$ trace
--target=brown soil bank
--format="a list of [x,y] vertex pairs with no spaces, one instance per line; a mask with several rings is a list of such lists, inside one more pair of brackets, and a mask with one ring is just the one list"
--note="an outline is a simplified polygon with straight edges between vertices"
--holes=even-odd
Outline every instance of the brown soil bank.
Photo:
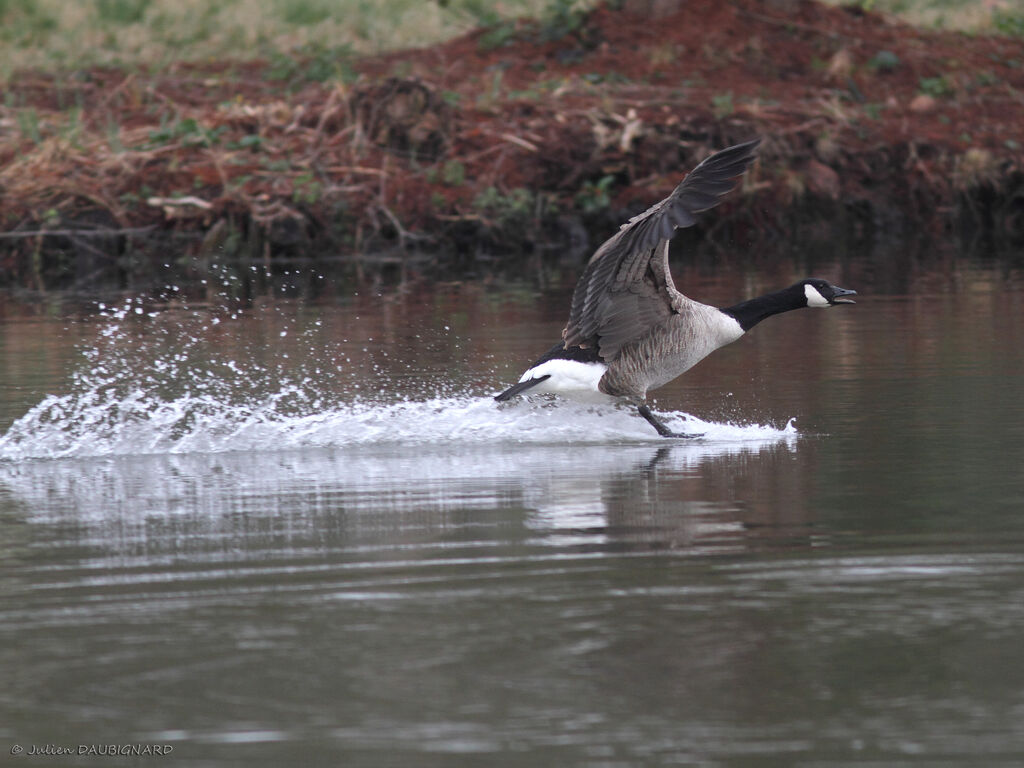
[[57,75],[25,72],[11,81],[0,108],[0,284],[38,289],[146,288],[169,275],[198,278],[210,262],[283,269],[302,260],[339,265],[352,274],[425,271],[444,276],[504,272],[529,264],[553,251],[579,262],[618,222],[666,194],[689,168],[712,150],[758,135],[764,138],[759,160],[743,187],[707,225],[728,228],[744,246],[842,222],[849,237],[945,236],[965,231],[1011,245],[1024,244],[1024,53],[1019,39],[923,31],[868,13],[795,0],[626,0],[623,8],[561,14],[483,30],[435,48],[353,60],[336,51],[310,51],[302,58],[244,64],[181,65],[165,73],[94,69]]

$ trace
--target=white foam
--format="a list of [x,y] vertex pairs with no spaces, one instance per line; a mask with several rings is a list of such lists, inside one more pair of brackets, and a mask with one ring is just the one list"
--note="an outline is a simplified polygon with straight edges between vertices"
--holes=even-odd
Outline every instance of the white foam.
[[[14,423],[0,439],[0,460],[157,454],[178,454],[235,451],[268,451],[381,444],[496,443],[595,443],[633,441],[665,442],[631,410],[610,406],[585,405],[567,401],[525,401],[499,406],[490,397],[465,395],[383,403],[351,402],[294,414],[295,393],[290,387],[255,404],[236,404],[212,394],[185,395],[164,401],[139,388],[122,397],[105,397],[102,392],[91,391],[75,395],[49,396]],[[792,422],[781,429],[766,425],[713,423],[683,414],[668,414],[665,422],[674,430],[703,433],[700,443],[777,441],[796,436]]]

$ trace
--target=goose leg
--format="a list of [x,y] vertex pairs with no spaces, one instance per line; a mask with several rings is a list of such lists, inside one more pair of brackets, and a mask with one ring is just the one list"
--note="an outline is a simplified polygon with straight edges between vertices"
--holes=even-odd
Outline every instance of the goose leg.
[[639,414],[653,426],[661,436],[671,438],[697,438],[703,436],[703,433],[678,433],[671,430],[662,422],[657,418],[646,404],[640,404],[637,406]]

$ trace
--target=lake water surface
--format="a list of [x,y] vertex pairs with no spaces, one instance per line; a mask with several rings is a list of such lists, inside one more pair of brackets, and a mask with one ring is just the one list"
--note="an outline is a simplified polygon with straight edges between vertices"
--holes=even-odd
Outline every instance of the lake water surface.
[[[669,424],[706,433],[699,441],[664,440],[628,410],[526,400],[498,407],[491,399],[559,336],[570,291],[457,285],[306,301],[267,298],[245,306],[127,301],[57,314],[9,309],[0,328],[0,749],[25,764],[156,764],[160,757],[31,756],[31,751],[98,745],[170,745],[175,759],[192,765],[1013,766],[1024,764],[1024,273],[1003,261],[964,258],[893,278],[867,265],[827,266],[816,274],[860,291],[858,305],[775,317],[654,395]],[[780,267],[678,272],[676,281],[697,299],[724,304],[793,282],[803,271]]]

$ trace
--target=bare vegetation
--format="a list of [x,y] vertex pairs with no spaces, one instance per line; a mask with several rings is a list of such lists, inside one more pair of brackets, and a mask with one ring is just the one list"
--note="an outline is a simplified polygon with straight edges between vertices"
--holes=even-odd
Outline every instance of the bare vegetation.
[[[452,274],[526,265],[552,251],[580,258],[590,229],[598,235],[670,190],[683,171],[712,149],[759,134],[767,141],[740,197],[715,223],[740,232],[747,242],[792,230],[799,218],[842,221],[855,233],[891,236],[923,231],[939,236],[961,223],[1012,242],[1024,238],[1021,126],[1024,122],[1024,62],[1018,38],[921,31],[861,10],[835,9],[813,3],[679,3],[653,31],[649,19],[618,9],[549,1],[532,21],[496,17],[484,28],[434,47],[363,56],[352,46],[300,38],[287,54],[277,42],[259,58],[173,61],[165,67],[101,66],[20,70],[9,79],[0,111],[0,274],[7,284],[36,288],[146,285],[164,264],[188,277],[211,260],[270,266],[334,254],[354,270],[436,268]],[[269,6],[281,26],[330,27],[335,5],[310,1]],[[125,15],[124,27],[151,25],[163,2],[112,2],[104,13]],[[4,19],[31,7],[16,0],[0,0]],[[452,2],[477,22],[484,12]],[[220,11],[252,9],[239,0]]]

